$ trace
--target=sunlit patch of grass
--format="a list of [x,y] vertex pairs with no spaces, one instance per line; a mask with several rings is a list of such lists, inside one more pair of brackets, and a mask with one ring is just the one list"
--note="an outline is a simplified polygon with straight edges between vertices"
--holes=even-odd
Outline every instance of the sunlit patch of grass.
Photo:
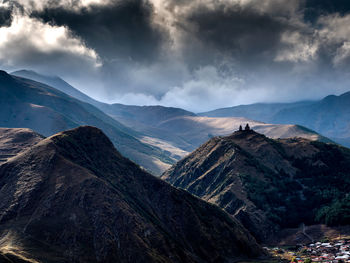
[[8,233],[2,235],[0,238],[0,252],[6,259],[6,255],[9,256],[11,255],[17,258],[27,262],[30,263],[40,263],[40,262],[31,258],[30,257],[23,249],[18,239],[14,233],[10,231],[6,232]]

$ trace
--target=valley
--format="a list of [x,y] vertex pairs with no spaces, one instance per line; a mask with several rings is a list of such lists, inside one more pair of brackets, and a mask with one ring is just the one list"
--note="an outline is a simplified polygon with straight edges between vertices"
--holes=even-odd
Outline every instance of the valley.
[[47,85],[31,80],[12,76],[1,70],[0,75],[0,126],[8,128],[29,128],[44,136],[49,136],[58,132],[83,125],[92,125],[100,128],[107,134],[114,144],[121,152],[150,171],[159,174],[176,161],[161,149],[144,143],[137,139],[138,132],[122,124],[92,105],[81,101]]
[[257,106],[257,109],[253,110],[249,107],[246,109],[238,111],[237,115],[227,114],[220,114],[221,110],[201,114],[197,114],[178,108],[158,106],[140,106],[117,104],[108,104],[97,101],[79,91],[60,78],[47,76],[39,74],[33,71],[21,70],[12,73],[13,75],[28,78],[42,82],[75,98],[91,104],[98,108],[120,123],[132,130],[134,137],[147,144],[160,149],[164,152],[164,156],[168,155],[167,160],[160,158],[152,161],[158,163],[158,168],[150,171],[159,175],[167,169],[174,163],[184,157],[212,137],[229,135],[241,125],[248,123],[255,130],[271,138],[282,138],[299,137],[326,142],[332,142],[331,140],[314,131],[303,126],[291,124],[274,124],[268,123],[271,119],[261,117],[277,113],[281,109],[294,107],[307,104],[308,102],[297,103],[286,106],[285,104],[278,104],[271,106],[263,104]]
[[[282,247],[307,245],[321,238],[347,234],[350,217],[349,190],[350,150],[336,144],[329,138],[298,124],[273,124],[255,120],[254,111],[248,110],[250,119],[244,116],[245,107],[236,110],[243,116],[217,116],[233,113],[229,110],[198,114],[177,108],[158,106],[134,106],[99,102],[80,92],[58,77],[48,77],[33,72],[22,71],[13,73],[22,76],[17,77],[1,72],[0,89],[3,95],[1,113],[3,117],[0,130],[0,190],[2,213],[0,217],[0,254],[6,262],[40,262],[49,257],[53,262],[93,260],[102,261],[116,260],[138,262],[139,254],[149,262],[200,262],[197,258],[206,258],[205,262],[233,258],[237,261],[262,262],[280,260],[291,260],[297,256],[304,262],[307,258]],[[303,102],[299,104],[278,104],[270,106],[266,111],[275,114],[287,108],[304,107],[315,102]],[[204,244],[198,247],[192,235],[204,237]],[[61,228],[56,225],[74,223],[75,228]],[[239,126],[250,125],[248,130],[237,131]],[[263,111],[266,105],[258,104],[256,112]],[[45,237],[39,230],[39,224],[45,227]],[[202,249],[203,245],[213,251],[210,255]],[[264,250],[261,245],[282,248]],[[84,242],[92,238],[96,241],[93,245]],[[160,179],[148,174],[147,170],[158,176],[162,174]],[[127,238],[114,233],[129,233]],[[65,211],[61,217],[57,217],[59,210]],[[281,250],[286,256],[274,255]],[[305,222],[307,230],[298,227]],[[114,147],[131,160],[125,159]],[[45,243],[45,255],[40,249]],[[64,208],[66,200],[71,205]],[[101,231],[107,236],[98,236]],[[191,229],[194,223],[198,228]],[[98,218],[93,214],[98,211]]]

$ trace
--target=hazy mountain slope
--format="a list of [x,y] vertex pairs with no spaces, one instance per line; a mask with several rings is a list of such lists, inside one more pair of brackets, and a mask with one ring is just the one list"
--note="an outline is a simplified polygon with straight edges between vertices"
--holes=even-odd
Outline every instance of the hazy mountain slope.
[[186,141],[191,143],[191,148],[187,149],[192,151],[211,137],[221,135],[227,135],[238,129],[240,125],[244,126],[247,122],[255,131],[262,133],[271,138],[279,138],[300,137],[328,142],[330,142],[330,140],[312,131],[300,126],[294,125],[286,125],[268,124],[251,120],[244,118],[237,118],[233,117],[229,118],[218,118],[190,116],[185,116],[167,120],[159,124],[158,128],[174,133],[179,137],[186,138]]
[[155,146],[172,153],[172,157],[176,159],[180,159],[189,153],[194,150],[211,137],[216,136],[227,135],[238,129],[239,125],[245,125],[247,122],[255,130],[272,138],[284,138],[299,137],[326,142],[332,142],[331,140],[313,131],[299,125],[290,125],[268,124],[251,120],[244,118],[233,117],[227,118],[221,118],[190,116],[180,116],[160,122],[154,124],[153,126],[149,125],[144,125],[138,122],[132,122],[125,120],[118,119],[126,125],[140,132],[145,135],[139,137],[141,141]]
[[113,104],[109,105],[104,105],[101,109],[112,116],[118,119],[120,118],[129,121],[136,121],[145,124],[157,126],[156,125],[160,122],[181,116],[195,116],[195,114],[191,112],[178,108],[159,106],[137,106],[118,104]]
[[[139,134],[132,134],[145,143],[164,150],[173,160],[179,160],[198,147],[210,137],[221,135],[228,135],[241,124],[249,123],[255,130],[272,138],[302,137],[309,139],[329,142],[330,140],[312,131],[300,126],[294,125],[271,125],[245,118],[229,117],[231,118],[218,118],[198,117],[193,113],[182,109],[169,107],[157,106],[137,106],[118,104],[109,104],[98,102],[83,94],[62,80],[56,82],[57,77],[49,77],[30,71],[25,70],[12,73],[35,79],[51,85],[73,96],[92,103],[118,121],[131,128],[139,132]],[[301,103],[279,104],[260,104],[246,105],[225,109],[218,110],[219,113],[223,111],[232,114],[232,110],[236,114],[247,114],[254,119],[262,120],[268,119],[282,108],[305,105],[310,102],[299,102]],[[226,114],[217,114],[220,116]]]
[[339,96],[330,95],[319,101],[311,101],[291,103],[262,103],[247,105],[242,105],[234,107],[218,109],[210,112],[199,113],[200,116],[219,117],[242,117],[271,123],[292,124],[298,124],[309,128],[345,146],[350,147],[350,91]]
[[195,116],[194,113],[177,108],[158,106],[138,106],[118,104],[109,104],[100,102],[90,97],[78,90],[62,79],[56,76],[46,76],[30,70],[19,70],[10,74],[30,79],[46,84],[82,101],[86,102],[95,106],[102,110],[106,113],[116,118],[124,119],[128,121],[136,121],[141,123],[154,125],[155,123],[175,117],[182,116]]
[[98,129],[91,127],[80,127],[42,140],[25,152],[0,165],[0,251],[6,255],[12,254],[41,262],[233,262],[239,258],[262,256],[261,250],[249,233],[236,221],[218,208],[203,201],[182,190],[177,189],[145,172],[136,165],[119,154],[105,135]]
[[67,94],[84,102],[86,102],[96,106],[100,103],[85,94],[72,86],[68,83],[59,77],[57,76],[49,76],[43,75],[31,70],[17,70],[19,71],[12,72],[11,75],[17,76],[29,79],[45,84],[61,91]]
[[141,142],[135,137],[137,133],[131,129],[126,127],[101,111],[89,104],[80,101],[46,85],[30,80],[11,76],[2,70],[0,73],[0,100],[1,104],[0,113],[0,126],[5,127],[25,127],[30,128],[43,135],[48,136],[63,130],[76,127],[80,125],[92,125],[100,128],[105,132],[120,151],[128,157],[148,169],[158,174],[174,160],[168,157],[168,155],[158,148]]
[[336,139],[336,138],[340,138],[340,143],[350,139],[350,91],[339,96],[330,95],[322,100],[309,105],[282,110],[274,116],[273,122],[284,123],[288,122],[290,123],[294,123],[306,126],[323,134],[328,137]]
[[[51,86],[73,97],[91,104],[95,106],[118,121],[131,128],[140,132],[140,134],[132,134],[144,142],[149,143],[156,147],[160,146],[163,150],[168,151],[172,159],[178,160],[185,155],[179,153],[187,153],[186,149],[194,149],[187,141],[173,133],[169,133],[161,129],[156,128],[157,124],[162,121],[181,116],[195,116],[195,114],[182,109],[169,107],[157,106],[140,106],[117,104],[109,104],[100,102],[95,100],[81,92],[60,78],[58,77],[46,76],[30,70],[20,70],[12,73],[13,75],[28,78]],[[163,172],[167,167],[168,166],[163,166]],[[169,147],[164,147],[164,145],[169,145]]]
[[309,224],[320,222],[331,224],[340,224],[349,223],[350,215],[350,205],[348,193],[350,186],[350,150],[336,145],[310,141],[302,138],[273,140],[253,131],[241,131],[226,137],[216,137],[210,140],[188,156],[180,161],[164,174],[162,178],[174,185],[184,189],[208,201],[218,205],[237,218],[260,240],[264,241],[275,231],[279,228],[297,226],[302,222]]
[[267,122],[272,122],[275,114],[284,109],[299,107],[311,104],[313,101],[302,101],[304,102],[286,103],[259,103],[247,105],[241,105],[232,107],[222,108],[207,112],[198,113],[199,116],[216,117],[243,117],[254,120],[258,121]]

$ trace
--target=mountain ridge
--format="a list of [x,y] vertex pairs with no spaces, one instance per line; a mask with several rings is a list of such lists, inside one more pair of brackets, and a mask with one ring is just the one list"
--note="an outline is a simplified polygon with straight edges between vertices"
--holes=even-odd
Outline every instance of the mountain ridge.
[[350,186],[349,176],[350,160],[350,150],[346,148],[330,143],[315,142],[302,138],[294,138],[274,140],[250,130],[248,131],[238,131],[228,136],[212,138],[192,153],[180,161],[162,175],[162,179],[193,194],[219,206],[238,219],[261,242],[267,242],[268,238],[281,228],[294,227],[301,223],[309,224],[318,222],[330,224],[344,223],[350,215],[350,209],[347,210],[347,190]]
[[33,80],[47,85],[55,88],[67,94],[80,100],[91,104],[95,106],[98,105],[99,102],[75,88],[61,78],[57,76],[49,76],[40,74],[32,70],[18,70],[10,73],[12,75]]
[[62,92],[44,84],[31,80],[9,75],[2,71],[0,81],[0,89],[2,106],[0,112],[1,117],[0,126],[16,128],[25,127],[30,128],[45,136],[49,136],[58,132],[81,125],[87,124],[99,127],[109,136],[120,151],[149,170],[155,173],[159,173],[175,161],[168,154],[159,148],[142,142],[136,138],[139,133],[125,126],[92,105],[78,100]]
[[[234,130],[238,129],[239,125],[244,125],[248,123],[256,130],[272,138],[300,137],[327,142],[332,142],[331,140],[319,134],[314,131],[298,125],[292,125],[288,124],[282,125],[264,123],[245,118],[222,117],[218,118],[200,116],[182,109],[169,107],[157,106],[141,106],[117,104],[107,104],[93,100],[93,104],[98,108],[119,122],[137,132],[134,136],[142,142],[160,149],[171,159],[167,164],[162,166],[163,172],[167,168],[174,162],[181,159],[194,150],[211,137],[228,135]],[[33,72],[23,71],[28,73],[14,72],[16,74],[42,81],[48,84],[57,85],[52,82],[52,78]],[[63,88],[59,85],[54,87],[67,92],[72,96],[76,95],[77,90],[66,82],[63,82],[67,84]],[[259,117],[267,115],[264,111],[260,112],[261,106],[259,109],[252,112],[252,114],[259,113]],[[284,104],[273,104],[278,108]],[[79,94],[78,98],[84,99]],[[89,98],[88,102],[93,99]]]
[[350,92],[346,92],[339,95],[329,95],[320,100],[312,101],[304,101],[292,103],[261,103],[224,108],[197,114],[201,116],[224,117],[238,116],[241,117],[245,117],[271,123],[280,124],[289,124],[291,123],[301,125],[313,130],[329,138],[334,141],[347,147],[350,147],[350,137],[348,124],[350,120],[348,116],[350,112]]
[[[208,204],[184,191],[172,187],[168,184],[144,171],[117,152],[110,140],[97,128],[85,126],[60,133],[42,140],[29,149],[12,158],[0,166],[0,241],[0,250],[7,255],[23,256],[28,259],[46,262],[178,262],[233,262],[239,258],[256,257],[265,255],[250,235],[239,223],[215,206]],[[22,247],[14,248],[8,246],[15,238]]]
[[273,121],[273,116],[279,112],[282,109],[292,108],[301,106],[308,105],[315,101],[299,101],[301,102],[281,103],[256,103],[252,104],[240,105],[216,109],[210,111],[198,113],[199,116],[216,117],[245,117],[254,120],[265,122],[269,122]]

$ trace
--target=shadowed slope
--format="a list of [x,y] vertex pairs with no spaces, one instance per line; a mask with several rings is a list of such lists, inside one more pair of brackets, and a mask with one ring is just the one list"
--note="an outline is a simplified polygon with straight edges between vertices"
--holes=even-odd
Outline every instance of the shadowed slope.
[[297,226],[301,223],[312,224],[318,222],[330,224],[346,224],[350,217],[350,212],[348,191],[350,187],[350,150],[336,145],[310,141],[300,138],[273,140],[251,130],[238,132],[226,137],[216,137],[208,141],[187,157],[181,160],[161,177],[173,185],[184,189],[208,201],[218,205],[237,218],[261,241],[266,241],[272,233],[280,228]]
[[182,190],[176,189],[145,172],[132,162],[120,155],[106,136],[98,129],[91,127],[82,127],[58,134],[43,140],[30,149],[18,155],[0,166],[0,229],[2,238],[10,233],[17,241],[18,247],[13,253],[26,255],[41,262],[64,262],[68,261],[81,262],[233,262],[239,258],[254,257],[263,254],[255,241],[241,225],[215,206],[208,204]]

